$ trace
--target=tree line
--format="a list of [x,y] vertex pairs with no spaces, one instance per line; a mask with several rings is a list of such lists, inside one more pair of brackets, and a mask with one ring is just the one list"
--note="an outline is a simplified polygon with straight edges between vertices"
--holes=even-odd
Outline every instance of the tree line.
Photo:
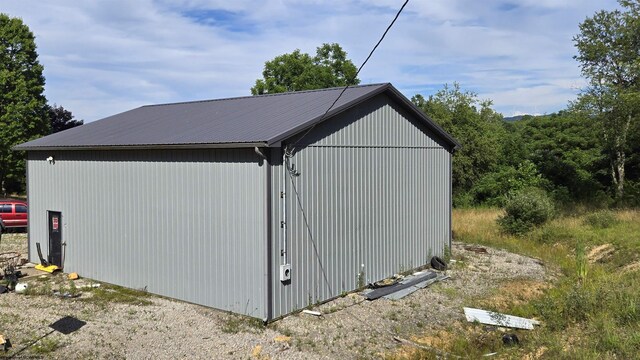
[[43,67],[38,60],[34,35],[24,23],[19,19],[0,13],[0,196],[16,193],[24,193],[25,187],[25,152],[15,152],[10,149],[16,145],[39,137],[80,125],[84,121],[74,119],[72,113],[61,106],[49,104],[44,94],[45,79],[43,75]]
[[[598,206],[623,205],[640,206],[640,36],[640,0],[619,0],[621,10],[600,11],[578,25],[579,33],[572,39],[579,53],[575,57],[588,84],[581,94],[564,109],[556,113],[542,116],[525,116],[519,121],[505,122],[502,115],[494,110],[492,100],[481,100],[474,92],[463,90],[458,83],[446,85],[436,93],[428,96],[417,94],[411,100],[416,106],[460,141],[463,146],[453,157],[453,200],[455,206],[502,205],[510,195],[524,189],[537,189],[548,193],[561,204],[583,203]],[[71,113],[60,106],[48,104],[44,94],[43,66],[38,62],[34,37],[22,20],[0,13],[0,184],[11,193],[24,190],[24,153],[9,150],[16,144],[81,124]],[[266,62],[262,76],[250,90],[253,95],[323,88],[358,84],[357,69],[340,44],[321,44],[313,56],[299,50],[278,56]]]
[[[453,157],[453,190],[455,206],[501,206],[513,194],[522,190],[541,191],[547,193],[559,203],[568,206],[579,203],[593,206],[640,205],[640,35],[640,2],[636,0],[619,0],[622,10],[600,11],[579,24],[579,33],[573,40],[579,55],[575,57],[589,86],[563,110],[545,116],[525,116],[519,121],[505,122],[502,115],[493,109],[491,100],[482,100],[473,92],[463,90],[456,82],[429,96],[415,95],[411,100],[415,105],[457,139],[463,146]],[[355,67],[338,44],[322,44],[314,57],[299,51],[279,56],[265,63],[263,76],[251,90],[254,95],[268,93],[359,84],[359,79],[355,78]]]
[[465,147],[453,158],[454,202],[458,205],[501,205],[510,194],[525,188],[538,188],[546,191],[561,204],[568,205],[578,203],[597,206],[625,205],[640,206],[640,2],[636,0],[620,0],[621,9],[610,11],[603,10],[579,24],[579,33],[572,39],[579,54],[575,56],[588,85],[565,109],[553,114],[542,116],[525,116],[522,120],[511,123],[504,122],[499,114],[492,110],[490,101],[479,101],[475,93],[460,91],[459,85],[448,87],[427,98],[417,95],[412,99],[415,104],[457,138]]

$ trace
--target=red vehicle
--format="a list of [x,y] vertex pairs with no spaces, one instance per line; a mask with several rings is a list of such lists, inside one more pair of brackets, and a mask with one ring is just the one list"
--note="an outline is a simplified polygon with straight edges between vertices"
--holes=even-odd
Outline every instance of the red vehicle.
[[0,200],[0,227],[7,228],[26,228],[28,223],[27,214],[27,204],[25,201],[17,200],[5,199],[7,200]]

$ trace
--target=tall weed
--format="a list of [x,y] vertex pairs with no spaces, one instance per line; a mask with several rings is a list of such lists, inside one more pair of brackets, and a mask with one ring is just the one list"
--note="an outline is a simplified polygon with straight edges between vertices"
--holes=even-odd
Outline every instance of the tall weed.
[[576,246],[576,275],[578,279],[581,284],[585,284],[587,278],[588,270],[587,265],[588,267],[588,260],[585,252],[585,248],[583,242],[579,241]]
[[600,210],[586,216],[584,222],[594,228],[602,229],[611,227],[617,224],[618,222],[614,212],[610,210]]
[[[455,209],[453,216],[453,226],[460,241],[478,243],[540,258],[550,270],[559,269],[552,288],[548,289],[542,297],[525,304],[516,305],[504,312],[540,319],[544,325],[531,333],[526,344],[521,345],[533,354],[542,347],[546,348],[543,358],[573,359],[612,358],[637,358],[640,345],[640,270],[621,270],[627,265],[640,261],[640,211],[627,209],[609,212],[616,219],[612,222],[609,215],[594,215],[598,220],[594,221],[590,213],[557,218],[525,236],[515,236],[501,231],[495,221],[500,213],[495,209]],[[617,251],[605,262],[590,263],[587,255],[589,249],[602,244],[610,244]],[[464,355],[464,349],[457,349],[456,354]]]

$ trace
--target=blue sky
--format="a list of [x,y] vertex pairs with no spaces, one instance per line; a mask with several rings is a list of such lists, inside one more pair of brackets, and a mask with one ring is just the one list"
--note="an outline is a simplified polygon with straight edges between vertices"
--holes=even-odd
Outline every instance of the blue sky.
[[[210,0],[138,0],[84,1],[0,0],[0,11],[23,19],[35,34],[41,62],[45,68],[47,99],[73,112],[77,118],[91,121],[146,104],[250,95],[249,89],[261,75],[264,62],[278,55],[298,49],[312,54],[322,42],[340,43],[358,67],[402,4],[403,0],[335,1],[305,0],[226,1]],[[618,8],[616,0],[432,0],[411,0],[387,37],[359,76],[363,83],[391,82],[409,98],[418,93],[427,96],[455,81],[464,89],[476,92],[480,98],[493,100],[495,109],[505,115],[550,113],[562,109],[585,85],[576,62],[572,37],[578,33],[578,24],[599,10]]]

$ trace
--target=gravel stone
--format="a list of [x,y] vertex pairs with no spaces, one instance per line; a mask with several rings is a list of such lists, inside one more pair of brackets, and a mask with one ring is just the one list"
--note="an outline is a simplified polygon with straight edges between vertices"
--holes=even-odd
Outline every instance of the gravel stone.
[[[219,359],[249,358],[254,359],[334,359],[379,358],[397,349],[401,345],[392,338],[396,336],[406,339],[449,326],[456,321],[465,321],[462,309],[468,299],[488,295],[506,281],[517,279],[545,280],[549,278],[541,261],[496,249],[486,248],[487,254],[465,250],[462,243],[454,242],[452,251],[456,261],[444,272],[451,278],[420,290],[400,300],[377,299],[369,302],[356,292],[312,308],[324,314],[318,317],[298,312],[265,326],[257,325],[255,320],[205,307],[155,296],[144,297],[151,305],[140,305],[117,303],[100,304],[81,300],[91,295],[85,292],[78,299],[65,299],[44,295],[24,295],[12,293],[0,295],[0,333],[11,340],[13,347],[6,355],[10,356],[26,346],[21,355],[60,359],[83,358],[115,359],[119,358],[138,359],[214,358]],[[33,346],[27,345],[50,331],[48,325],[65,316],[72,316],[86,322],[85,326],[69,335],[53,332]],[[16,251],[26,255],[26,234],[3,234],[0,252]],[[56,277],[41,280],[37,276],[27,281],[32,282],[56,281]],[[52,349],[41,347],[37,353],[36,346],[44,343],[50,344]],[[88,279],[79,279],[76,284],[88,283]]]

